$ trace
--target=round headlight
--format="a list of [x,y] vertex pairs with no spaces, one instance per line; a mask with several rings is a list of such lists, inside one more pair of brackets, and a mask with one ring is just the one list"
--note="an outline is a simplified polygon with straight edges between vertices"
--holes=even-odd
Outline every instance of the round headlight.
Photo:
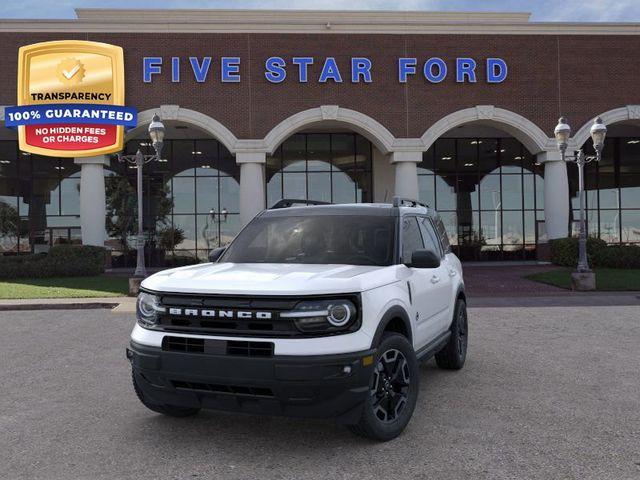
[[328,305],[328,314],[327,319],[331,325],[338,327],[343,326],[347,324],[351,318],[351,310],[347,304],[339,304],[335,305]]

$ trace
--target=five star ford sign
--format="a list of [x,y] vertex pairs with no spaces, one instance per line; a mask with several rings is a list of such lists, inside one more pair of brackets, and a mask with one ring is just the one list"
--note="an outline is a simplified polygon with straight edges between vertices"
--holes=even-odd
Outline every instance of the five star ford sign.
[[125,127],[135,127],[138,121],[135,108],[124,107],[124,65],[122,48],[104,43],[74,40],[38,43],[20,48],[18,70],[18,106],[5,108],[6,127],[18,127],[20,149],[26,152],[59,157],[84,157],[122,151]]

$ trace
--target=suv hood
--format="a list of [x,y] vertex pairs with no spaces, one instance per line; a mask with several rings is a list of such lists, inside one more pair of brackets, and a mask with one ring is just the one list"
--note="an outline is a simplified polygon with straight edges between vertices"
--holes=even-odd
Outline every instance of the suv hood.
[[154,291],[166,292],[211,294],[302,295],[361,292],[397,281],[397,267],[339,265],[313,264],[259,264],[211,263],[162,271],[151,276],[142,282],[142,287]]

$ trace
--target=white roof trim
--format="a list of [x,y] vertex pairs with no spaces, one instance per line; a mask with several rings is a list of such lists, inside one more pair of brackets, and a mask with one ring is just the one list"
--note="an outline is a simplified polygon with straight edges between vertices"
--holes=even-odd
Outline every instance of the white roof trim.
[[226,33],[237,32],[248,33],[407,34],[559,35],[640,35],[640,23],[573,23],[529,22],[530,13],[452,12],[396,11],[252,10],[174,10],[76,9],[77,19],[63,20],[0,19],[0,32],[18,32],[151,33]]

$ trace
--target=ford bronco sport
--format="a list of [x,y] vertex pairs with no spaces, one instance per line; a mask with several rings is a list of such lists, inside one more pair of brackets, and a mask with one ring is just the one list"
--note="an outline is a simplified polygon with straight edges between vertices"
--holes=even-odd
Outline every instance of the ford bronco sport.
[[141,402],[155,412],[178,417],[196,414],[201,408],[275,415],[336,418],[358,434],[379,440],[389,440],[400,434],[409,422],[417,400],[420,376],[418,362],[434,356],[438,367],[453,370],[463,367],[467,349],[467,316],[461,264],[450,249],[444,225],[435,211],[415,201],[395,198],[392,204],[311,205],[296,206],[296,201],[282,201],[276,207],[258,214],[225,249],[213,250],[210,263],[162,271],[143,280],[137,302],[137,319],[126,354],[132,365],[133,386]]

